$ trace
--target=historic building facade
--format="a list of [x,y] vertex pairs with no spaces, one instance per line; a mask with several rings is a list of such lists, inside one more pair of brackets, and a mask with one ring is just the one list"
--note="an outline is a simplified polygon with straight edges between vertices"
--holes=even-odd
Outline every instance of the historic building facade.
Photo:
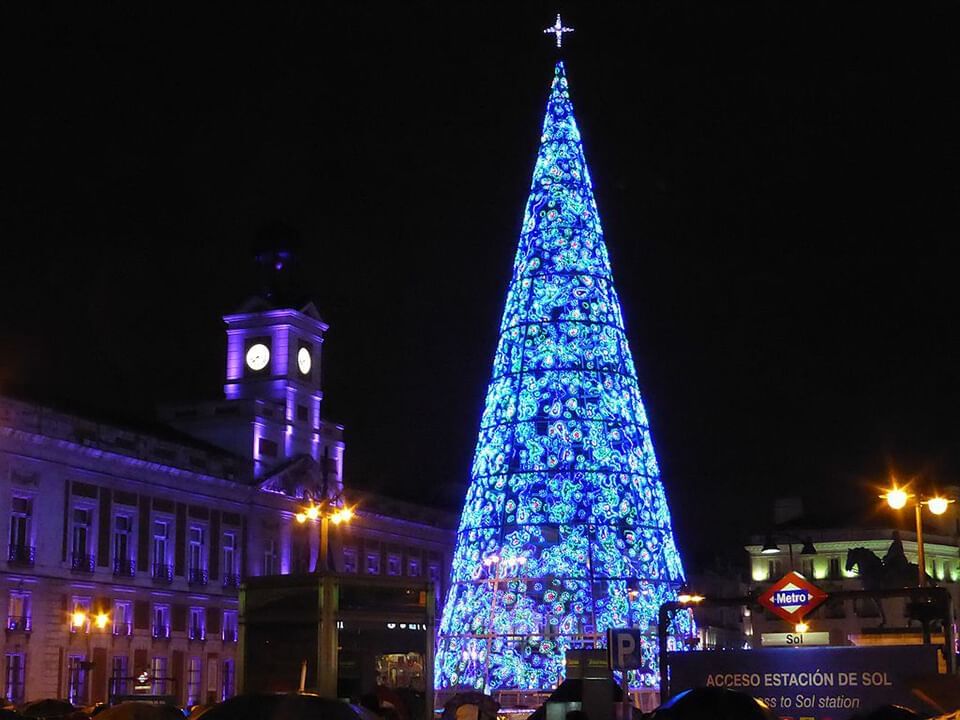
[[[782,516],[769,532],[753,536],[745,547],[749,565],[748,589],[759,593],[790,571],[797,571],[826,592],[864,589],[864,579],[870,574],[867,562],[871,556],[880,564],[898,537],[905,562],[916,563],[918,556],[916,533],[907,529],[898,529],[893,515],[889,525],[831,527],[809,522],[798,499],[789,498],[778,501],[773,517]],[[907,598],[887,598],[880,605],[869,599],[837,599],[828,600],[809,615],[810,630],[830,633],[830,645],[858,645],[920,642],[920,624],[911,617]],[[933,583],[946,588],[954,599],[954,607],[960,606],[960,519],[955,505],[951,505],[947,513],[939,517],[924,513],[924,543],[926,572]],[[792,628],[768,611],[755,610],[744,617],[744,642],[750,646],[762,647],[764,633],[782,633]],[[901,581],[907,587],[918,583],[915,566]],[[958,488],[948,488],[948,496],[957,497]],[[908,523],[914,518],[911,513],[901,521]]]
[[[343,488],[343,428],[321,419],[320,350],[326,327],[311,304],[299,310],[272,306],[259,298],[228,317],[225,400],[164,410],[166,426],[145,432],[0,397],[0,531],[9,541],[0,569],[0,612],[5,613],[3,644],[4,695],[12,701],[61,696],[79,705],[107,699],[108,695],[132,693],[135,682],[187,705],[227,697],[237,690],[238,588],[246,577],[310,572],[326,566],[345,574],[415,577],[433,580],[440,595],[448,574],[455,519],[441,512]],[[295,518],[307,503],[334,497],[357,511],[351,523],[329,528],[328,562],[320,563],[320,523],[299,523]]]

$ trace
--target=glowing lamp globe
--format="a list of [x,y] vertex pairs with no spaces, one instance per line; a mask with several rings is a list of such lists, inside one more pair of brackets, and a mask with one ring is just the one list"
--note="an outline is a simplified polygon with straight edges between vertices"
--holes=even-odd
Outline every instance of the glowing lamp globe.
[[908,494],[903,490],[899,488],[894,488],[886,493],[885,498],[889,506],[893,509],[898,510],[903,508],[907,504]]
[[931,512],[936,515],[941,515],[946,512],[950,501],[947,499],[940,496],[929,499],[927,502],[928,507]]

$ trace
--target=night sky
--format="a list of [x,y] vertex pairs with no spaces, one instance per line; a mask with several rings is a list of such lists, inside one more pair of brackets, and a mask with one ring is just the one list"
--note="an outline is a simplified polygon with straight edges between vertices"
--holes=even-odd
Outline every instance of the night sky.
[[264,228],[286,225],[301,237],[297,284],[331,325],[324,348],[325,416],[347,426],[346,483],[455,507],[463,496],[554,62],[553,39],[541,34],[560,8],[576,32],[565,41],[564,57],[632,347],[682,551],[696,565],[724,549],[734,553],[748,531],[765,529],[774,497],[800,493],[812,507],[856,515],[875,502],[873,490],[892,471],[960,485],[960,340],[956,324],[960,151],[960,11],[954,3],[664,1],[633,3],[264,3],[258,8],[165,4],[5,11],[1,224],[0,391],[110,417],[149,421],[159,403],[219,397],[226,342],[220,318],[258,289],[251,252]]

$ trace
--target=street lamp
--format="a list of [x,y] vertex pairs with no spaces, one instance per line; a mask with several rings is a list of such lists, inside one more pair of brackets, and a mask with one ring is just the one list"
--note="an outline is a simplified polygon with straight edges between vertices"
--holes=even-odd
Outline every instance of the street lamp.
[[681,588],[677,598],[677,602],[684,604],[697,604],[702,602],[706,597],[692,590],[687,586],[685,585]]
[[914,505],[915,514],[918,567],[918,587],[926,587],[925,555],[923,535],[921,506],[926,505],[933,515],[942,515],[955,500],[936,495],[929,497],[911,494],[904,488],[898,487],[895,482],[893,487],[880,496],[893,510],[900,510],[912,501]]
[[[817,555],[817,551],[810,536],[802,537],[788,532],[780,531],[777,534],[788,539],[787,545],[788,545],[790,569],[794,571],[793,545],[795,541],[802,544],[800,555],[805,556]],[[762,555],[773,555],[781,552],[773,534],[768,533],[765,538],[765,542],[760,551]]]
[[[76,607],[68,616],[70,631],[69,639],[71,643],[73,634],[83,632],[86,636],[84,660],[80,662],[77,666],[70,669],[70,675],[68,682],[73,688],[73,693],[68,686],[68,695],[81,692],[80,681],[80,672],[92,669],[94,663],[90,660],[91,652],[91,632],[90,623],[92,618],[93,625],[99,630],[105,630],[110,623],[111,617],[104,611],[97,612],[91,619],[91,614],[83,607]],[[87,681],[84,677],[83,693],[86,697],[87,689]]]
[[328,554],[329,538],[329,523],[331,522],[335,525],[348,522],[354,517],[354,510],[349,507],[336,505],[339,498],[325,499],[318,504],[313,503],[295,514],[295,520],[302,525],[308,521],[320,521],[320,538],[319,559],[317,566],[317,572],[327,572],[329,568]]

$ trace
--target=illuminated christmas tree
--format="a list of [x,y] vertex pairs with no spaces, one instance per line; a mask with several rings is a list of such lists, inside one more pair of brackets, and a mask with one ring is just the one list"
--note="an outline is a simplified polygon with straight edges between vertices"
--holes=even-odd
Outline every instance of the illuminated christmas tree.
[[[436,661],[437,687],[471,686],[487,690],[551,688],[562,680],[564,653],[568,648],[603,646],[607,627],[650,627],[662,602],[675,599],[683,580],[683,571],[632,359],[562,62],[557,63],[502,323],[453,561],[451,588],[443,610]],[[645,645],[650,672],[634,676],[634,683],[656,684],[655,642]]]

